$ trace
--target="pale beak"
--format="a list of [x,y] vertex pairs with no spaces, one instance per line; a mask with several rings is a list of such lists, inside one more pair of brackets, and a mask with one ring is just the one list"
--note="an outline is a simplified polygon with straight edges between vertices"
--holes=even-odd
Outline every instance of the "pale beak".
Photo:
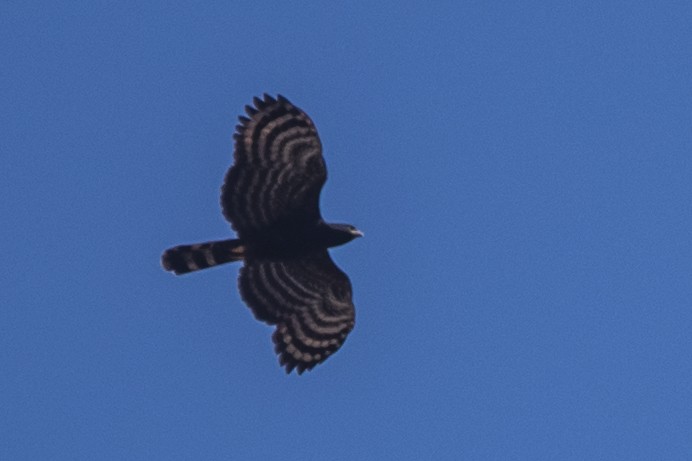
[[351,230],[351,234],[355,236],[356,237],[363,237],[364,235],[364,233],[357,229],[353,229],[355,230]]

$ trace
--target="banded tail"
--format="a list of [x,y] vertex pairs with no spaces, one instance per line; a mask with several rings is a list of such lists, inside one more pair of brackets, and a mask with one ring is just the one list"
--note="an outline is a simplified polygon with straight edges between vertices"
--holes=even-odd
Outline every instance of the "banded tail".
[[236,239],[230,239],[228,240],[216,241],[190,245],[181,245],[168,249],[163,253],[161,261],[162,265],[165,270],[174,272],[177,276],[183,274],[235,261],[243,260],[245,249],[240,240]]

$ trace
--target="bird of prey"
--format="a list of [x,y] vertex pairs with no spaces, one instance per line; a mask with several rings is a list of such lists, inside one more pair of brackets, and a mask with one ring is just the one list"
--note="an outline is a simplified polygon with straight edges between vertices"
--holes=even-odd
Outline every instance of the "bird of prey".
[[181,245],[166,250],[162,256],[162,266],[168,271],[183,274],[234,261],[243,261],[238,280],[240,295],[258,320],[276,326],[273,339],[280,363],[288,373],[295,369],[299,374],[316,366],[339,349],[354,326],[355,317],[350,280],[331,259],[328,248],[344,244],[363,234],[352,225],[325,223],[319,211],[319,195],[327,177],[320,139],[313,123],[307,115],[281,95],[275,98],[265,94],[263,99],[254,98],[254,107],[246,106],[247,117],[241,116],[234,135],[235,144],[234,163],[227,172],[221,191],[221,205],[223,214],[237,234],[238,238],[190,245]]

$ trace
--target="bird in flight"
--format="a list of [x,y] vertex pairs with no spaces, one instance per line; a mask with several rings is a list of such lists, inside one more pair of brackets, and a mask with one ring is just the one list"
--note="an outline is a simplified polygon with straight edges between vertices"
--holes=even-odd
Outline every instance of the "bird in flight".
[[241,116],[234,135],[235,145],[234,162],[226,174],[221,191],[221,205],[223,214],[237,234],[238,238],[172,247],[162,254],[163,269],[179,275],[234,261],[243,261],[238,280],[240,295],[258,320],[276,327],[272,337],[280,363],[288,373],[295,369],[299,374],[316,366],[338,350],[354,326],[355,314],[350,280],[331,259],[327,249],[344,244],[363,234],[352,225],[325,223],[319,208],[319,195],[327,177],[320,139],[312,120],[301,110],[280,95],[275,98],[265,94],[263,99],[254,98],[254,107],[246,106],[247,117]]

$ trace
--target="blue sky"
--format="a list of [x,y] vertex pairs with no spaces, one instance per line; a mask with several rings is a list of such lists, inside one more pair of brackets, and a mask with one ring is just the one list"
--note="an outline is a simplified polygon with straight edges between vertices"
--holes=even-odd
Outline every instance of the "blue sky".
[[[1,2],[0,7],[0,196],[2,265],[0,279],[0,459],[211,459],[405,459],[689,459],[692,454],[692,59],[692,8],[689,2],[476,2],[349,2],[345,4],[233,2]],[[301,376],[283,374],[272,351],[270,328],[255,321],[236,293],[237,264],[176,278],[160,269],[160,253],[171,245],[230,237],[217,200],[222,180],[232,158],[231,132],[244,105],[263,92],[283,94],[311,115],[321,135],[330,177],[321,199],[326,219],[356,224],[367,236],[331,253],[353,282],[358,324],[342,349],[324,364]]]

